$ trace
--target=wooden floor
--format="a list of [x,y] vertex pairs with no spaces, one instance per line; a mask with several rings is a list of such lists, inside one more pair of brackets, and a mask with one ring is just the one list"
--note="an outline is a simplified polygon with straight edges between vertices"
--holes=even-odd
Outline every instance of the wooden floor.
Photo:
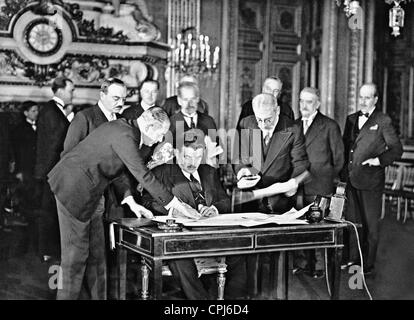
[[[388,212],[385,219],[381,223],[380,241],[377,262],[377,273],[375,278],[367,278],[367,285],[374,299],[414,299],[414,220],[410,219],[404,224],[395,220],[395,213]],[[34,255],[32,246],[27,249],[21,242],[21,234],[11,234],[2,232],[0,239],[1,243],[0,266],[0,299],[46,300],[55,299],[55,292],[49,289],[48,283],[50,275],[48,273],[50,265],[41,263],[39,258]],[[314,279],[302,274],[293,276],[290,272],[290,282],[289,299],[296,300],[324,300],[329,299],[325,278]],[[363,289],[350,289],[349,282],[351,275],[347,270],[342,270],[340,296],[343,300],[365,300],[369,297]],[[133,287],[130,283],[128,291],[133,292]],[[180,295],[173,295],[172,299],[179,299]],[[266,294],[260,299],[267,299]]]

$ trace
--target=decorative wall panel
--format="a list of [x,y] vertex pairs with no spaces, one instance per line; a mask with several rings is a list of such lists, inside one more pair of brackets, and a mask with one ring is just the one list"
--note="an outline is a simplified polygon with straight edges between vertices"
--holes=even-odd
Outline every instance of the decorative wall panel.
[[[131,90],[131,100],[136,100],[137,96],[133,90],[146,78],[158,78],[160,72],[164,72],[168,48],[167,44],[159,42],[160,33],[157,27],[151,23],[145,1],[122,4],[116,9],[111,4],[99,1],[23,0],[0,0],[0,85],[9,88],[0,92],[0,101],[26,100],[25,93],[30,93],[30,99],[42,101],[50,98],[51,92],[42,88],[50,86],[50,82],[57,76],[65,75],[73,80],[77,88],[74,101],[77,104],[96,102],[100,84],[103,78],[114,76],[121,78]],[[23,87],[30,85],[39,90],[29,90]]]

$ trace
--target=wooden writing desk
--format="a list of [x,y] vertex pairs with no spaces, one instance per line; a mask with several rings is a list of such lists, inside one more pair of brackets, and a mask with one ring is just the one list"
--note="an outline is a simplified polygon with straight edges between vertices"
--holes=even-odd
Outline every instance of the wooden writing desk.
[[[125,299],[126,271],[126,256],[128,249],[142,256],[150,265],[150,298],[160,300],[162,292],[162,262],[171,259],[252,254],[277,252],[281,251],[285,253],[291,250],[327,248],[329,260],[329,271],[332,299],[339,299],[340,270],[343,242],[343,230],[347,225],[343,223],[322,222],[317,224],[284,226],[268,225],[264,227],[247,228],[243,227],[196,229],[190,230],[186,229],[176,232],[164,232],[155,226],[148,225],[134,226],[131,219],[119,219],[115,227],[117,254],[118,289],[120,299]],[[285,294],[287,299],[287,276],[285,276]],[[285,258],[285,270],[287,271],[288,262]],[[136,219],[144,222],[145,219]]]

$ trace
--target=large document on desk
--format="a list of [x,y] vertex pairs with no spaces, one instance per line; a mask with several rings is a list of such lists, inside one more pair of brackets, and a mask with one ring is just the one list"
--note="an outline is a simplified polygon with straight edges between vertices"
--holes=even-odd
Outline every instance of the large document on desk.
[[[250,227],[273,223],[280,225],[287,225],[308,224],[308,221],[299,219],[301,217],[307,212],[310,206],[310,205],[300,210],[292,209],[285,213],[280,215],[259,213],[258,212],[242,213],[226,213],[210,218],[202,218],[197,220],[186,218],[174,218],[178,224],[180,223],[187,227],[203,227],[226,226],[237,226]],[[162,223],[166,223],[166,220],[172,218],[167,216],[157,216],[152,220]]]

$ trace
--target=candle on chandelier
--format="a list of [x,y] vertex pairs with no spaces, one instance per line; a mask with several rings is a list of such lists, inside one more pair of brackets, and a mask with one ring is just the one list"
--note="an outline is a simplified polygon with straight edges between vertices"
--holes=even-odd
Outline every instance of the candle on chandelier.
[[180,60],[183,61],[184,61],[185,57],[184,58],[185,52],[185,47],[184,43],[181,43],[180,48]]
[[210,56],[211,58],[210,46],[208,45],[206,45],[206,65],[209,70],[211,67],[211,63]]
[[214,69],[217,65],[219,61],[219,54],[220,48],[217,46],[216,45],[213,55],[213,67]]
[[197,59],[196,58],[196,49],[197,47],[195,43],[193,43],[191,49],[192,47],[192,55],[191,55],[193,60]]
[[190,49],[186,49],[185,52],[185,64],[189,64],[190,56]]
[[175,50],[174,59],[174,63],[177,64],[179,63],[180,49],[177,47]]
[[200,45],[200,60],[203,61],[205,60],[205,44],[203,43],[201,44]]
[[181,44],[181,40],[182,36],[181,34],[177,34],[177,38],[176,36],[177,40],[176,47],[178,47],[179,48]]

